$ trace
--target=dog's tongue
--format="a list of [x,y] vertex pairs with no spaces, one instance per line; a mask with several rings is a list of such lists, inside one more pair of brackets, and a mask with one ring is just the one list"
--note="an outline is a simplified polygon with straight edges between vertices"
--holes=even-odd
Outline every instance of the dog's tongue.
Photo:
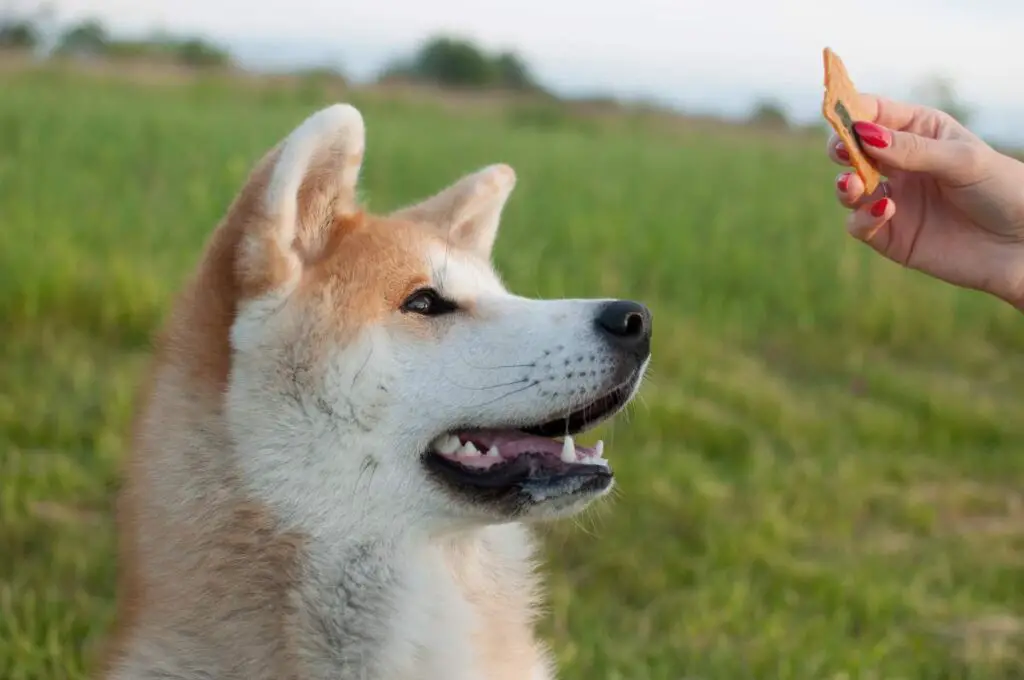
[[[542,453],[560,457],[566,449],[566,442],[550,438],[537,436],[514,430],[480,430],[466,433],[458,433],[459,440],[463,443],[470,441],[482,452],[486,452],[492,447],[496,447],[502,458],[511,459],[525,453]],[[570,442],[576,459],[593,457],[595,453],[594,447],[586,447]]]

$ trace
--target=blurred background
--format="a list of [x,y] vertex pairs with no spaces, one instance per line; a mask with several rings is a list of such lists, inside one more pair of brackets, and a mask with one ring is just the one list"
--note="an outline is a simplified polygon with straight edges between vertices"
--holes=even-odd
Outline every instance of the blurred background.
[[647,301],[658,320],[651,377],[631,413],[590,436],[606,438],[620,482],[614,498],[576,521],[546,529],[551,605],[542,622],[566,679],[1004,679],[1024,677],[1024,320],[1005,304],[900,269],[847,237],[824,147],[827,133],[820,115],[823,46],[837,50],[860,89],[943,108],[1008,154],[1024,146],[1024,61],[1014,49],[1024,31],[1024,4],[1013,0],[891,0],[880,7],[797,0],[647,0],[602,4],[570,0],[389,2],[149,0],[0,1],[0,679],[84,678],[111,619],[114,582],[112,504],[141,369],[169,301],[255,160],[317,108],[340,100],[357,104],[368,123],[364,185],[371,210],[383,212],[426,195],[483,164],[507,161],[519,174],[496,249],[496,263],[512,290],[529,296],[625,296]]

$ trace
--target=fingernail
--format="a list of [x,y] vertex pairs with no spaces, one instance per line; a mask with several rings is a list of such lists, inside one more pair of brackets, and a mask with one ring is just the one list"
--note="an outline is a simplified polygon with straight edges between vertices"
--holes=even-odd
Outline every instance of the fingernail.
[[873,204],[870,209],[870,214],[874,217],[880,217],[884,215],[888,207],[890,199],[888,198],[882,198]]
[[841,173],[837,178],[836,183],[838,190],[843,193],[847,193],[849,182],[851,177],[851,173]]
[[845,161],[849,161],[850,157],[849,153],[843,144],[841,144],[836,146],[836,156],[841,160]]
[[853,128],[862,142],[870,146],[878,148],[886,148],[890,146],[892,142],[892,135],[887,129],[866,121],[860,121],[853,124]]

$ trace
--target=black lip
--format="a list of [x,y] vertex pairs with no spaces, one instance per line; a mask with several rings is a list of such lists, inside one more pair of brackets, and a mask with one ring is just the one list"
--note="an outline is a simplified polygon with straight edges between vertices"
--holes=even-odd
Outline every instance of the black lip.
[[[465,466],[456,461],[432,451],[426,451],[422,461],[432,476],[468,501],[501,509],[505,514],[516,515],[538,502],[548,499],[602,492],[611,486],[614,476],[610,466],[580,463],[564,463],[559,457],[543,453],[526,453],[484,469]],[[568,434],[575,435],[611,417],[623,408],[640,378],[639,373],[634,373],[629,379],[589,404],[567,416],[537,425],[514,428],[528,434],[551,438]],[[473,427],[462,427],[457,431],[470,431]]]
[[505,462],[483,469],[468,467],[446,457],[431,452],[423,459],[427,469],[454,490],[475,502],[504,508],[506,512],[514,514],[541,500],[579,494],[598,493],[610,487],[614,477],[610,468],[600,465],[577,463],[565,463],[553,455],[541,453],[525,453]]
[[538,425],[519,428],[523,433],[550,438],[568,434],[575,435],[606,419],[620,410],[626,403],[637,379],[633,378],[591,403],[565,417],[560,418]]

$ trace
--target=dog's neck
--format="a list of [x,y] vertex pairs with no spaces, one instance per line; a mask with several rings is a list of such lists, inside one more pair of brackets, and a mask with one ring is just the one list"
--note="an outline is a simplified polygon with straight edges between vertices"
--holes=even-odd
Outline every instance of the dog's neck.
[[[123,526],[128,551],[121,604],[127,672],[113,678],[134,678],[130,668],[161,668],[170,676],[191,680],[209,672],[223,678],[444,678],[472,680],[479,678],[529,677],[547,666],[544,653],[533,640],[534,598],[535,585],[531,539],[519,524],[437,533],[408,520],[409,512],[388,479],[367,469],[345,508],[322,507],[285,518],[241,480],[237,463],[257,452],[239,450],[213,401],[185,392],[172,372],[164,375],[143,420],[133,465],[138,473],[125,492],[125,508],[131,517]],[[276,450],[292,470],[302,454],[302,440],[293,440]],[[284,504],[296,493],[322,493],[312,476],[277,499]],[[309,526],[300,519],[335,518]]]
[[446,558],[441,546],[415,542],[407,537],[397,541],[393,537],[310,549],[308,571],[298,591],[301,644],[315,677],[389,677],[467,677],[459,674],[474,665],[470,646],[452,645],[449,636],[454,633],[466,640],[472,638],[473,614],[444,565]]

